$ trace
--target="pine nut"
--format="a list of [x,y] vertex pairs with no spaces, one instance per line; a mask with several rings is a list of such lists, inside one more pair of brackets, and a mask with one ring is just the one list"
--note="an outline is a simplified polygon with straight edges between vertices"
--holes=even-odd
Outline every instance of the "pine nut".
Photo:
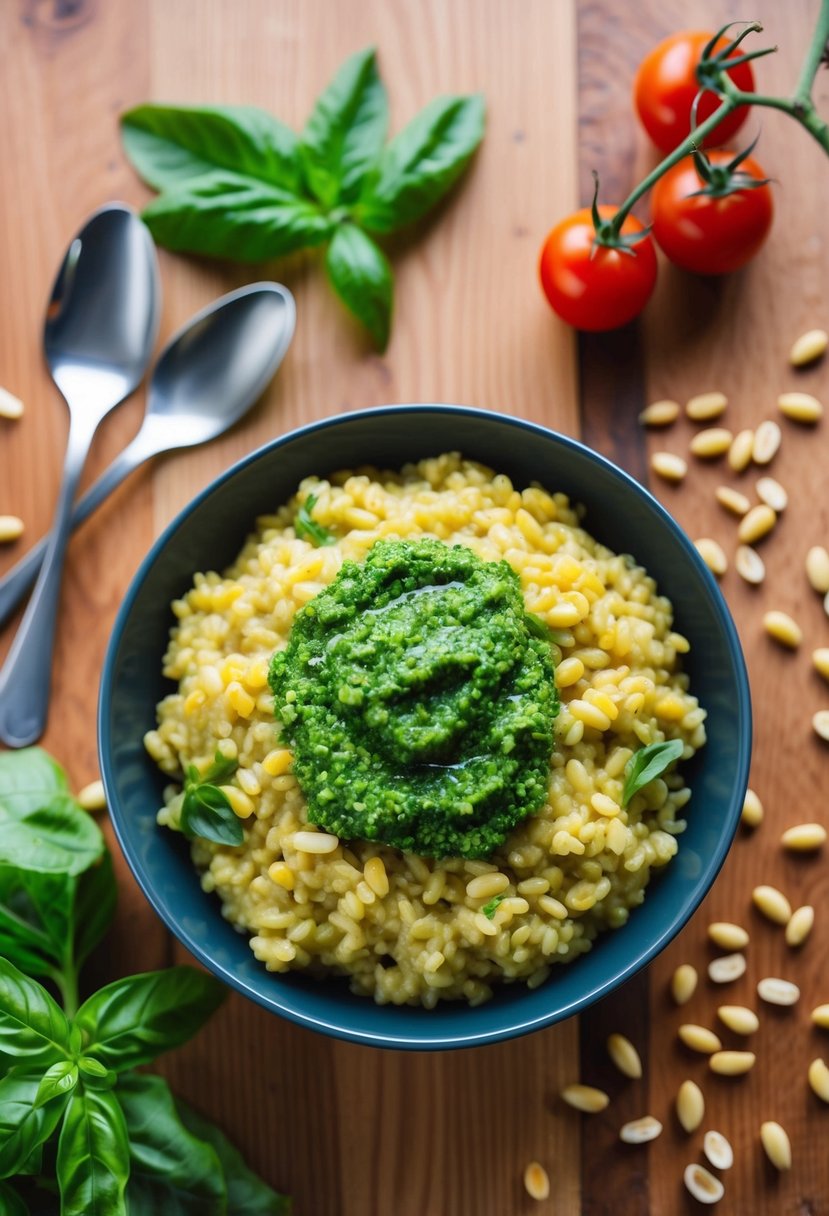
[[819,648],[813,651],[812,657],[813,665],[820,675],[829,681],[829,648]]
[[10,543],[20,538],[24,530],[24,523],[19,517],[12,515],[0,515],[0,543]]
[[810,548],[806,556],[805,562],[807,578],[814,590],[820,594],[826,594],[829,590],[829,551],[821,545],[817,545]]
[[690,1080],[686,1080],[681,1085],[678,1091],[676,1101],[676,1111],[680,1124],[687,1133],[691,1133],[699,1127],[703,1119],[705,1110],[705,1104],[702,1092],[697,1084]]
[[765,503],[751,508],[738,525],[738,538],[741,544],[752,545],[770,532],[774,527],[777,521],[776,513]]
[[822,1058],[817,1058],[809,1064],[808,1075],[809,1084],[816,1096],[824,1102],[829,1104],[829,1068]]
[[665,480],[676,483],[682,481],[687,472],[687,464],[679,455],[664,451],[659,451],[652,454],[650,462],[653,472]]
[[753,1052],[732,1050],[721,1050],[710,1056],[709,1063],[711,1070],[719,1075],[728,1076],[734,1076],[743,1075],[752,1069],[756,1061],[756,1057]]
[[751,461],[754,449],[755,435],[751,429],[745,429],[736,435],[729,449],[728,458],[729,465],[736,472],[742,472]]
[[106,809],[106,799],[102,780],[96,780],[83,787],[79,792],[76,799],[81,808],[90,813],[96,813]]
[[638,1079],[642,1077],[642,1064],[639,1054],[631,1041],[621,1034],[615,1033],[609,1036],[607,1042],[608,1053],[613,1063],[622,1074],[633,1079]]
[[759,885],[752,891],[752,900],[759,911],[768,919],[774,923],[781,925],[786,925],[791,917],[792,910],[789,901],[784,894],[774,887],[767,885]]
[[717,417],[723,413],[727,405],[727,398],[722,392],[712,391],[691,397],[686,404],[686,413],[689,418],[695,421],[706,421]]
[[382,857],[375,856],[366,861],[364,868],[364,878],[370,889],[378,896],[382,898],[389,893],[389,879]]
[[600,1089],[582,1084],[572,1084],[561,1091],[561,1096],[566,1103],[572,1107],[585,1113],[597,1113],[605,1109],[610,1101],[608,1095]]
[[550,1193],[550,1181],[547,1172],[540,1163],[533,1161],[526,1166],[523,1179],[525,1188],[532,1199],[542,1201],[548,1198]]
[[700,538],[693,543],[708,568],[718,577],[723,575],[727,569],[727,558],[721,546],[714,540],[710,538]]
[[765,565],[759,554],[749,546],[739,545],[735,554],[735,567],[739,575],[747,582],[752,585],[759,585],[765,579]]
[[509,885],[509,880],[508,876],[499,872],[493,872],[479,875],[469,881],[466,886],[466,895],[473,900],[480,899],[487,900],[505,891]]
[[686,1166],[683,1177],[686,1188],[695,1200],[701,1204],[712,1205],[722,1199],[725,1192],[723,1183],[702,1166],[696,1163],[692,1163]]
[[796,650],[802,642],[802,632],[800,628],[790,615],[778,610],[772,610],[763,615],[763,625],[767,633],[775,640],[785,647]]
[[762,821],[764,814],[764,808],[758,796],[754,790],[749,787],[746,791],[741,816],[741,822],[745,825],[751,828],[757,827]]
[[693,1024],[682,1024],[678,1030],[678,1035],[681,1041],[691,1050],[708,1055],[721,1051],[722,1045],[718,1036],[712,1031],[704,1027]]
[[681,964],[674,971],[671,982],[671,993],[676,1004],[681,1006],[688,1002],[696,989],[698,981],[698,974],[695,968],[689,964]]
[[792,1160],[790,1139],[780,1124],[773,1121],[768,1121],[761,1125],[760,1134],[763,1147],[769,1159],[778,1171],[785,1171],[790,1169]]
[[813,715],[812,722],[815,731],[821,739],[829,742],[829,710],[820,710]]
[[639,421],[643,426],[654,427],[664,427],[673,424],[679,416],[681,406],[673,400],[666,399],[652,402],[639,413]]
[[782,513],[788,505],[788,495],[785,489],[776,479],[769,477],[759,478],[756,484],[756,492],[761,501],[770,507],[778,514]]
[[749,944],[749,934],[743,927],[729,922],[713,922],[708,927],[708,937],[715,945],[730,951],[738,951],[744,949]]
[[739,516],[745,515],[750,507],[750,500],[743,494],[731,487],[723,485],[716,488],[715,495],[718,502],[727,510],[733,514]]
[[829,337],[823,329],[813,329],[801,335],[794,343],[790,351],[789,360],[792,366],[801,367],[816,361],[825,354],[829,341]]
[[784,848],[797,852],[808,852],[818,849],[826,842],[827,832],[821,823],[802,823],[785,830],[781,837],[781,842]]
[[759,1018],[754,1011],[744,1006],[734,1005],[723,1005],[718,1008],[717,1014],[721,1021],[734,1033],[745,1036],[755,1033],[759,1027]]
[[728,1170],[733,1166],[734,1156],[731,1144],[723,1134],[713,1129],[705,1133],[703,1144],[703,1150],[711,1165],[720,1170]]
[[741,977],[746,972],[746,961],[744,955],[740,953],[734,953],[714,959],[709,963],[708,970],[709,979],[716,983],[727,983],[732,982]]
[[812,1010],[811,1017],[814,1024],[824,1029],[829,1029],[829,1004],[823,1004]]
[[325,854],[335,851],[340,842],[337,836],[329,833],[306,831],[298,831],[293,834],[291,843],[296,851],[311,854]]
[[18,420],[22,415],[24,411],[23,402],[6,389],[0,387],[0,417],[10,420]]
[[622,1126],[619,1134],[622,1141],[629,1144],[641,1144],[655,1139],[662,1133],[662,1123],[653,1116],[647,1115],[627,1123]]
[[805,424],[814,424],[822,418],[823,410],[821,402],[810,394],[799,392],[788,392],[778,396],[778,406],[781,412],[790,419]]
[[785,929],[785,939],[787,944],[792,947],[797,947],[803,944],[811,932],[814,922],[815,915],[814,908],[809,905],[804,905],[794,911],[791,919]]
[[767,1003],[782,1006],[792,1006],[798,1002],[800,995],[800,990],[794,983],[777,977],[767,977],[760,981],[757,986],[758,996]]
[[778,451],[782,438],[782,433],[777,423],[771,420],[767,420],[760,423],[755,432],[752,454],[752,458],[756,464],[765,465],[770,463]]
[[710,459],[719,457],[729,450],[733,439],[733,433],[725,428],[708,428],[693,436],[689,445],[692,453],[700,459]]

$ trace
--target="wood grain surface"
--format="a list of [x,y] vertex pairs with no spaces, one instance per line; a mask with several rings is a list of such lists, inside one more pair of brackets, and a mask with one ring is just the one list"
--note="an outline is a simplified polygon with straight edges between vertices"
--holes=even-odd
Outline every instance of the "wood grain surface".
[[[295,343],[265,399],[231,435],[201,450],[170,456],[135,475],[73,540],[67,567],[49,729],[45,741],[79,786],[94,776],[97,678],[114,614],[137,563],[164,522],[222,468],[268,438],[315,417],[387,402],[444,399],[504,410],[578,434],[644,479],[648,453],[635,416],[647,398],[721,388],[730,396],[727,424],[735,430],[774,415],[776,392],[798,386],[829,398],[829,368],[794,376],[785,363],[788,345],[806,327],[829,324],[826,247],[829,164],[784,116],[762,113],[761,159],[776,180],[777,220],[771,243],[751,269],[721,285],[666,272],[641,328],[579,343],[549,315],[534,282],[538,246],[549,225],[589,193],[589,169],[599,169],[607,201],[620,197],[652,157],[630,113],[630,79],[643,52],[672,29],[759,14],[782,51],[759,70],[768,90],[789,86],[817,4],[761,0],[745,15],[729,0],[581,0],[140,0],[5,0],[0,9],[0,382],[27,402],[21,423],[0,422],[0,510],[25,517],[25,541],[0,555],[1,572],[49,525],[66,433],[65,411],[43,367],[39,346],[44,300],[66,242],[92,208],[114,197],[139,206],[147,197],[119,151],[116,115],[141,100],[265,105],[297,128],[340,60],[366,43],[377,44],[396,129],[437,92],[481,89],[488,99],[488,136],[471,172],[433,218],[391,250],[398,283],[393,343],[381,360],[324,285],[317,253],[256,270],[288,283],[298,299]],[[766,804],[766,821],[753,837],[740,837],[704,909],[647,973],[580,1020],[502,1046],[445,1054],[408,1055],[353,1047],[299,1030],[234,996],[197,1040],[159,1064],[176,1089],[222,1126],[269,1181],[294,1195],[297,1216],[515,1216],[529,1213],[654,1216],[695,1210],[680,1181],[685,1163],[700,1159],[701,1134],[683,1135],[670,1111],[678,1083],[692,1075],[706,1091],[710,1119],[734,1142],[737,1158],[720,1211],[764,1216],[829,1214],[829,1116],[805,1086],[805,1065],[829,1046],[809,1025],[808,1010],[829,998],[826,975],[826,858],[791,860],[778,847],[781,829],[799,820],[825,819],[827,753],[811,735],[810,716],[829,696],[808,665],[812,645],[829,644],[829,625],[801,572],[806,547],[826,538],[829,510],[825,426],[813,434],[788,423],[774,471],[793,499],[775,535],[763,545],[768,584],[752,593],[730,571],[722,583],[748,652],[757,722],[753,783]],[[692,1004],[679,1012],[666,997],[670,974],[680,960],[707,967],[706,925],[710,919],[736,919],[752,931],[749,972],[726,998],[756,1004],[752,985],[765,973],[796,978],[804,997],[793,1012],[764,1011],[755,1072],[738,1082],[708,1077],[705,1061],[678,1048],[674,1029],[684,1019],[711,1024],[723,995],[704,980]],[[90,981],[183,958],[121,865],[119,920]],[[249,270],[162,254],[163,340],[199,306],[251,277]],[[716,536],[732,556],[735,528],[712,498],[715,485],[739,479],[696,463],[681,489],[654,489],[692,534]],[[796,957],[750,907],[750,890],[762,880],[818,907],[818,927]],[[87,477],[95,476],[139,427],[141,392],[107,419],[92,452]],[[795,1163],[791,1174],[777,1178],[762,1159],[757,1129],[764,1118],[776,1118],[791,1132]],[[807,634],[801,654],[783,654],[761,634],[760,618],[770,606],[794,612]],[[611,1107],[593,1119],[574,1115],[556,1096],[578,1074],[612,1092]],[[603,1041],[614,1028],[628,1034],[644,1054],[645,1077],[632,1083],[612,1074]],[[666,1133],[647,1149],[617,1142],[620,1122],[650,1111],[663,1120]],[[522,1167],[535,1157],[551,1172],[552,1198],[536,1205],[522,1192]],[[683,423],[654,442],[683,453],[692,429]]]

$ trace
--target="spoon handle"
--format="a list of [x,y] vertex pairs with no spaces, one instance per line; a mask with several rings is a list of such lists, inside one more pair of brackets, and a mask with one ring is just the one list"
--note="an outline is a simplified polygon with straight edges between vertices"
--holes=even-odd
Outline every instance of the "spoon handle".
[[[88,518],[134,469],[156,452],[150,449],[139,431],[132,441],[115,459],[73,507],[70,526],[75,529]],[[0,580],[0,629],[4,626],[35,581],[44,561],[49,539],[48,534],[36,543]]]
[[64,556],[71,529],[72,506],[83,465],[97,421],[80,414],[72,414],[62,481],[52,530],[49,537],[43,564],[33,594],[0,674],[0,738],[9,747],[25,747],[37,741],[45,729],[50,691],[52,658]]

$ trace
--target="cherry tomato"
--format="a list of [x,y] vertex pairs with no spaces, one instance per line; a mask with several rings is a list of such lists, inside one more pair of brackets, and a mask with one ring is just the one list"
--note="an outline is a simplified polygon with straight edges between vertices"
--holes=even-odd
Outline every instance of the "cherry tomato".
[[[651,197],[654,237],[669,259],[686,270],[705,275],[729,273],[745,265],[761,247],[771,226],[773,215],[772,195],[768,185],[737,190],[724,196],[697,194],[706,185],[698,173],[692,157],[688,157],[669,170],[654,186]],[[766,176],[758,163],[749,157],[740,163],[739,172],[763,182]],[[734,154],[723,149],[708,153],[708,159],[715,168],[732,161]]]
[[[634,101],[642,125],[658,148],[667,153],[677,147],[690,133],[690,119],[692,104],[700,89],[695,70],[704,48],[714,35],[709,31],[685,31],[669,37],[655,47],[640,64],[634,84]],[[726,117],[704,141],[706,147],[727,143],[746,119],[748,106],[741,106]],[[745,62],[729,71],[728,76],[741,91],[754,91],[754,80],[750,62]],[[701,96],[697,111],[697,126],[711,115],[720,104],[719,96],[708,90]],[[719,39],[715,49],[720,50],[727,45],[726,39]]]
[[[542,248],[539,269],[542,288],[552,308],[567,323],[582,330],[597,331],[612,329],[627,323],[642,311],[654,288],[657,271],[656,258],[652,242],[648,236],[626,250],[595,245],[595,231],[590,209],[584,208],[560,221],[549,233]],[[642,231],[642,224],[629,215],[622,226],[622,235]],[[605,205],[598,208],[601,219],[611,219],[619,208]]]

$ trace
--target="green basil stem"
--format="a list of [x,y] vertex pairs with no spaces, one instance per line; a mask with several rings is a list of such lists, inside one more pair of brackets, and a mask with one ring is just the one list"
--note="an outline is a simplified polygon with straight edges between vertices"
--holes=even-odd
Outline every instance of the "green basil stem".
[[69,1019],[73,1019],[77,1011],[79,1004],[78,977],[78,968],[75,962],[73,949],[70,942],[61,971],[55,973],[55,982],[60,992],[64,1012]]

